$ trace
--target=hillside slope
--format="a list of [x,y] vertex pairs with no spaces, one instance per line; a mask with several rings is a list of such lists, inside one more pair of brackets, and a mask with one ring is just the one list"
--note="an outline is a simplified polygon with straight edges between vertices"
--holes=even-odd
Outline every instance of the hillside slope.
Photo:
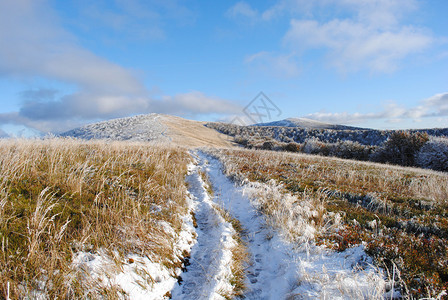
[[232,147],[231,137],[204,126],[206,122],[188,120],[178,117],[160,114],[149,114],[109,120],[87,125],[62,133],[61,136],[68,137],[74,137],[82,139],[124,140],[135,141],[148,141],[174,144],[187,147],[199,147],[203,146],[228,147]]
[[169,136],[171,142],[188,147],[199,147],[203,146],[216,147],[231,147],[235,145],[233,142],[233,137],[224,134],[205,126],[206,122],[204,122],[189,120],[174,116],[166,115],[160,115],[160,122],[167,127],[166,136]]
[[302,118],[290,118],[282,120],[266,123],[259,123],[252,126],[260,126],[289,127],[293,128],[312,129],[322,129],[345,130],[357,130],[362,128],[355,127],[335,124],[326,123],[310,119]]

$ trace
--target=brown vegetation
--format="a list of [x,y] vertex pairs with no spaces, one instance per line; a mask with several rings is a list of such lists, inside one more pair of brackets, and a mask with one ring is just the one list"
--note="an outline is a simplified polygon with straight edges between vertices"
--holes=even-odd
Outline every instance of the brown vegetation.
[[165,231],[161,225],[166,222],[176,231],[180,230],[181,222],[180,215],[187,214],[184,178],[189,160],[188,154],[183,149],[151,146],[143,143],[103,142],[89,142],[66,139],[44,140],[5,140],[0,142],[0,298],[10,297],[14,299],[42,295],[51,298],[116,298],[120,290],[116,287],[104,287],[99,282],[89,280],[83,270],[74,270],[71,264],[74,254],[81,251],[94,253],[101,249],[117,257],[117,267],[125,262],[125,254],[134,253],[158,261],[174,271],[181,263],[181,259],[173,251],[174,237]]

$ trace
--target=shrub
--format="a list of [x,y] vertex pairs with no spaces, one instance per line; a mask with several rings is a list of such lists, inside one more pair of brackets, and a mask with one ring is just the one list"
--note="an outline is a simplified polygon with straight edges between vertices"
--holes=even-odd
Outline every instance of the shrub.
[[270,141],[267,141],[263,143],[261,147],[262,150],[273,150],[275,145],[274,142]]
[[300,144],[294,142],[290,142],[283,146],[283,150],[290,152],[300,152],[301,147]]
[[397,131],[392,133],[386,141],[371,157],[372,161],[382,162],[386,162],[406,166],[415,166],[415,157],[424,144],[429,140],[428,134],[424,133],[417,132],[413,133],[404,131]]
[[316,138],[311,138],[306,140],[302,148],[302,152],[309,154],[319,154],[327,156],[330,152],[330,149],[328,145]]
[[434,137],[423,146],[417,154],[416,161],[420,167],[432,169],[440,171],[448,171],[448,138],[441,137],[437,138]]
[[236,136],[235,138],[235,142],[241,145],[246,146],[249,144],[249,139],[242,136]]
[[372,147],[363,145],[357,142],[349,141],[340,141],[334,144],[330,152],[330,155],[342,158],[351,159],[364,160],[368,160]]

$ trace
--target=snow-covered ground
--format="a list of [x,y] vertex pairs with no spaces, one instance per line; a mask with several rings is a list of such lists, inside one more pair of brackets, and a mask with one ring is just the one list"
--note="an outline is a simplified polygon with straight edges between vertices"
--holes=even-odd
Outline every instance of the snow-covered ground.
[[[121,299],[143,300],[152,299],[169,299],[169,296],[178,281],[178,277],[182,272],[182,268],[170,269],[161,263],[158,258],[140,254],[128,253],[123,257],[118,253],[110,253],[101,248],[97,253],[85,252],[79,252],[74,255],[72,266],[75,271],[73,276],[83,276],[87,277],[90,284],[90,289],[113,288],[125,294],[116,295]],[[190,213],[197,205],[195,196],[189,192],[187,199],[189,210],[182,218],[183,222],[181,231],[178,233],[165,221],[158,222],[161,228],[172,237],[173,245],[173,253],[180,263],[185,253],[189,253],[196,242],[195,237],[196,236],[193,219]],[[84,294],[88,295],[89,291],[87,289]],[[190,169],[195,168],[191,164]]]
[[371,259],[367,256],[361,246],[338,253],[322,247],[315,246],[312,241],[307,247],[299,247],[301,251],[283,239],[281,234],[268,226],[263,215],[256,208],[256,199],[250,199],[245,193],[247,186],[237,186],[223,174],[221,163],[216,158],[200,153],[200,164],[207,172],[216,195],[214,201],[218,202],[236,218],[240,221],[246,233],[245,238],[251,253],[251,260],[247,270],[247,284],[249,289],[246,295],[246,299],[368,299],[383,298],[386,284],[383,274],[377,269],[373,267]]
[[190,261],[190,266],[187,266],[186,271],[181,275],[182,281],[175,288],[172,293],[173,299],[225,299],[222,295],[231,294],[232,287],[228,280],[231,278],[231,268],[232,257],[231,248],[236,246],[236,242],[232,237],[235,233],[235,231],[230,223],[226,222],[215,208],[211,198],[206,189],[206,184],[201,177],[199,173],[201,166],[197,165],[190,169],[190,173],[187,177],[187,182],[189,185],[189,191],[192,195],[195,203],[195,216],[197,220],[197,242],[192,249]]
[[[76,255],[73,264],[75,268],[82,270],[105,287],[114,286],[125,292],[124,298],[135,299],[166,299],[171,295],[173,299],[225,299],[232,294],[232,249],[237,243],[234,238],[235,231],[231,224],[224,219],[217,207],[222,207],[241,223],[244,231],[243,238],[250,254],[246,272],[246,299],[377,299],[390,298],[392,292],[385,293],[387,283],[381,271],[373,267],[371,259],[366,255],[362,246],[357,247],[338,253],[321,246],[316,246],[312,240],[299,247],[286,240],[284,235],[267,224],[265,216],[257,208],[257,199],[249,196],[255,187],[248,184],[237,185],[224,175],[221,163],[215,158],[198,151],[195,164],[190,165],[187,180],[189,194],[188,198],[190,209],[194,213],[198,228],[194,228],[193,217],[189,214],[185,215],[182,231],[176,235],[173,229],[166,223],[166,230],[172,232],[175,241],[174,250],[180,258],[185,251],[190,253],[189,263],[182,269],[175,270],[175,274],[157,261],[152,261],[150,257],[129,254],[118,269],[115,260],[104,252],[94,254],[81,252]],[[201,177],[201,171],[206,174],[212,185],[213,196],[208,193],[206,184]]]
[[119,140],[144,141],[169,141],[170,139],[166,135],[167,128],[160,120],[161,115],[155,114],[148,114],[116,119],[91,124],[65,132],[60,136],[68,136],[85,139],[96,139]]

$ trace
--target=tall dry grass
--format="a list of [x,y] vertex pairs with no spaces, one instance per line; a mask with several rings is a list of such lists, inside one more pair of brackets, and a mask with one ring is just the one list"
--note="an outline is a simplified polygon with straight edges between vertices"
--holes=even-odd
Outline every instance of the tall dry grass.
[[119,289],[115,287],[104,287],[98,282],[93,282],[86,277],[85,270],[75,270],[71,264],[73,255],[81,251],[95,252],[100,249],[109,253],[119,254],[118,267],[125,255],[131,253],[142,255],[161,263],[173,270],[181,265],[181,260],[173,250],[174,236],[164,229],[166,222],[177,232],[181,227],[181,215],[187,214],[186,193],[184,178],[190,158],[186,151],[179,148],[153,145],[142,143],[92,141],[81,141],[70,139],[49,139],[45,140],[0,140],[0,298],[46,297],[51,298],[117,298]]

